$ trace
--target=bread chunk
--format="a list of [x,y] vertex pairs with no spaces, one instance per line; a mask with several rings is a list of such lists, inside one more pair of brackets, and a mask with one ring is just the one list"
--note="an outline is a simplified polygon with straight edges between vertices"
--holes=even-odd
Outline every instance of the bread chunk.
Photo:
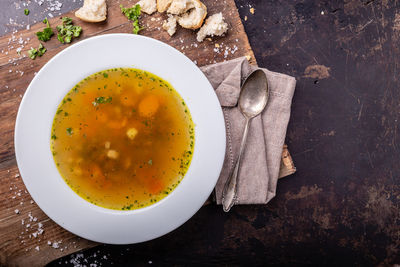
[[150,15],[154,13],[157,9],[156,0],[141,0],[136,4],[139,4],[141,7],[141,11],[143,11],[145,13]]
[[227,32],[228,28],[228,24],[224,21],[224,18],[221,12],[211,16],[207,19],[205,23],[198,32],[197,35],[197,40],[198,42],[202,42],[206,36],[220,36]]
[[80,9],[75,12],[75,16],[84,21],[89,22],[100,22],[106,20],[107,10],[106,0],[84,0],[84,4],[83,5]]
[[201,2],[198,0],[191,0],[194,6],[195,7],[191,9],[187,12],[183,14],[178,16],[178,22],[183,28],[192,29],[196,29],[200,28],[207,14],[207,9],[205,5]]

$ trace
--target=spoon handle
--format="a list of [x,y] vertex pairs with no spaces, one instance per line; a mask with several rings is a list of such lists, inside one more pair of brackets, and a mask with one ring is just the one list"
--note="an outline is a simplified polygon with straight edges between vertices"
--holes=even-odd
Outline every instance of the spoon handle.
[[235,162],[234,167],[225,184],[223,192],[222,199],[223,210],[227,213],[230,209],[235,203],[237,196],[238,175],[239,173],[241,158],[247,141],[247,137],[250,123],[250,119],[246,117],[246,121],[244,130],[240,147],[239,154]]

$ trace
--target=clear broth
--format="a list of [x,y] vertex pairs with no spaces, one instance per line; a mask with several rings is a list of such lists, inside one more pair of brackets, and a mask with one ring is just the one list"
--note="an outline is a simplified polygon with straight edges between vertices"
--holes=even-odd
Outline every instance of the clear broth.
[[153,74],[142,70],[129,68],[115,68],[96,73],[86,78],[76,85],[65,97],[59,106],[53,121],[51,140],[51,148],[56,165],[65,182],[80,196],[93,204],[111,209],[122,210],[132,210],[152,205],[171,193],[187,172],[192,158],[194,146],[194,127],[189,110],[184,101],[169,83]]

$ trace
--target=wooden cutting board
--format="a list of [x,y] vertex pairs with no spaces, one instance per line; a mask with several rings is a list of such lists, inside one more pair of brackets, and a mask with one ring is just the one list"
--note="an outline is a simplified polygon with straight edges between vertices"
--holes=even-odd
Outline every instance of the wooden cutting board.
[[[16,115],[23,94],[37,71],[50,59],[56,54],[68,46],[58,42],[56,37],[45,43],[47,51],[43,57],[32,60],[25,56],[31,47],[38,47],[39,43],[34,33],[44,28],[44,24],[39,23],[32,26],[30,30],[24,30],[0,38],[0,94],[1,98],[0,109],[0,203],[0,265],[15,266],[41,266],[57,258],[85,248],[96,246],[96,243],[82,239],[68,232],[49,219],[32,200],[19,175],[15,160],[13,136]],[[158,13],[151,16],[143,16],[140,21],[145,27],[141,34],[155,38],[171,45],[185,54],[200,66],[231,59],[242,56],[248,56],[252,64],[256,62],[237,10],[233,0],[220,1],[204,0],[208,8],[208,14],[222,12],[228,22],[230,30],[227,36],[206,40],[202,43],[196,42],[195,35],[192,31],[179,28],[174,36],[170,37],[161,27],[166,16]],[[108,20],[103,23],[92,24],[79,21],[71,12],[64,15],[73,18],[75,23],[83,27],[83,32],[79,40],[100,34],[117,33],[131,33],[132,25],[120,12],[119,4],[126,6],[133,4],[129,1],[108,1]],[[282,158],[281,177],[291,174],[295,169],[288,150],[284,147]],[[50,19],[50,23],[53,29],[60,24],[60,17]],[[140,53],[133,46],[132,53]]]

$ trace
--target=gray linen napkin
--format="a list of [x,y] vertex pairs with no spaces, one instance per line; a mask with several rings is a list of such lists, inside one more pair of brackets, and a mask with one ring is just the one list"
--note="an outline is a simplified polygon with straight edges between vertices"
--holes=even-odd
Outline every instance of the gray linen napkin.
[[[262,69],[266,74],[270,92],[269,100],[263,113],[252,120],[246,147],[243,156],[239,173],[238,196],[237,204],[264,204],[270,201],[275,195],[280,166],[281,156],[290,114],[290,109],[296,83],[295,78],[283,74],[272,72],[266,69]],[[205,66],[201,68],[215,90],[223,110],[225,118],[227,134],[227,141],[226,154],[223,167],[215,189],[216,203],[221,204],[223,187],[232,169],[234,161],[238,154],[245,121],[237,106],[241,85],[245,78],[258,67],[250,64],[244,56],[236,59],[221,63]]]

